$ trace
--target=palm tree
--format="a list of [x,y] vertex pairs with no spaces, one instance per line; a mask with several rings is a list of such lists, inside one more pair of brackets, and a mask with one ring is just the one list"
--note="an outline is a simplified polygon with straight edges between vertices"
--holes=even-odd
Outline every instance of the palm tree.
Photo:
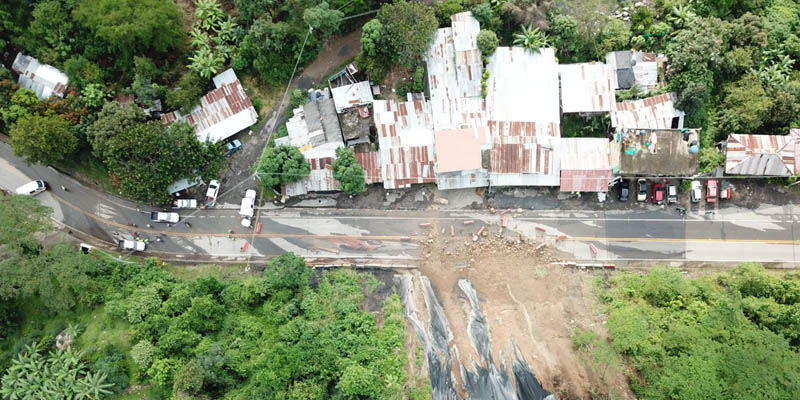
[[210,40],[210,36],[208,34],[197,27],[196,27],[190,32],[191,40],[191,45],[196,48],[200,48],[207,47]]
[[667,19],[675,28],[684,28],[694,19],[696,15],[692,10],[690,6],[684,5],[678,5],[671,8],[669,16],[668,14]]
[[522,31],[514,34],[514,40],[513,42],[514,46],[522,47],[529,51],[536,53],[540,52],[540,48],[549,47],[549,43],[545,34],[537,28],[526,27],[523,24]]
[[224,59],[216,54],[206,47],[197,50],[189,59],[192,63],[188,67],[203,78],[210,78],[212,74],[216,74],[223,65]]
[[114,385],[106,382],[106,374],[102,374],[89,372],[83,378],[77,382],[76,387],[78,393],[75,398],[80,399],[86,398],[91,399],[99,399],[102,395],[113,393],[108,389]]
[[218,25],[222,21],[222,17],[224,14],[220,6],[216,0],[196,0],[196,6],[195,15],[200,21],[201,26],[207,30],[212,29]]

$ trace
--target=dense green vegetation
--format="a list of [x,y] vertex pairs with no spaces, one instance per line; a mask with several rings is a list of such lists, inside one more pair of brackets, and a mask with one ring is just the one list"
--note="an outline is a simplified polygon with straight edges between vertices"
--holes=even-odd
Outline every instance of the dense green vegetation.
[[256,173],[261,183],[265,189],[269,190],[277,188],[282,184],[291,183],[299,181],[309,174],[310,170],[310,165],[301,152],[293,146],[289,145],[283,145],[275,147],[267,147],[262,155],[256,168]]
[[[365,299],[379,284],[373,277],[348,270],[314,273],[302,259],[290,253],[270,261],[263,273],[224,281],[210,275],[182,281],[163,269],[167,266],[151,258],[141,262],[121,261],[97,251],[85,255],[69,244],[43,245],[34,236],[36,232],[47,232],[47,210],[27,196],[0,196],[0,216],[13,223],[0,225],[0,301],[0,371],[3,386],[0,397],[11,399],[54,390],[59,393],[90,394],[94,400],[109,397],[105,393],[119,394],[132,385],[143,384],[151,398],[304,399],[399,399],[417,388],[406,385],[405,325],[399,298],[393,294],[378,311],[365,309]],[[63,351],[53,348],[55,336],[63,330],[73,339],[70,349]],[[373,311],[380,316],[379,326]]]
[[356,160],[353,149],[343,147],[336,150],[336,159],[333,163],[333,177],[340,182],[342,191],[350,195],[364,192],[365,188],[365,177],[364,170]]
[[[609,281],[601,296],[608,310],[608,327],[612,348],[624,356],[637,373],[631,379],[632,387],[640,398],[704,399],[709,398],[742,399],[794,399],[800,390],[800,358],[797,353],[800,339],[800,277],[796,274],[777,276],[769,274],[760,266],[745,263],[728,273],[686,280],[676,269],[656,268],[646,275],[625,274],[616,276]],[[591,342],[581,339],[582,344]]]

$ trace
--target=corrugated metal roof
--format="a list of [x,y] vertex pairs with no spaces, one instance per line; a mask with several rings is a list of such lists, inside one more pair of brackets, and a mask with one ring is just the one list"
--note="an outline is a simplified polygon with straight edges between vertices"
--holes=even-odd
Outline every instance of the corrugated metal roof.
[[[615,109],[611,114],[611,120],[612,126],[617,128],[640,129],[679,129],[683,128],[684,112],[674,108],[674,100],[675,96],[672,92],[663,94],[638,100],[633,100],[616,103]],[[673,118],[678,118],[678,122],[677,126],[673,126]]]
[[346,109],[358,106],[372,104],[374,100],[371,87],[369,81],[364,81],[353,84],[332,88],[331,92],[337,113],[340,113]]
[[285,195],[289,197],[301,195],[312,192],[338,191],[341,187],[340,182],[333,178],[333,169],[332,164],[334,157],[324,157],[322,158],[312,158],[307,160],[311,166],[311,171],[306,177],[299,181],[285,185]]
[[612,176],[612,169],[602,170],[561,170],[560,192],[607,192]]
[[492,186],[526,186],[530,185],[543,186],[557,186],[559,182],[559,144],[557,140],[538,138],[534,136],[493,136],[490,158],[490,178]]
[[458,189],[478,187],[484,187],[489,185],[489,174],[487,170],[483,169],[478,169],[474,170],[470,170],[444,173],[438,173],[436,182],[438,189],[443,190]]
[[379,154],[376,150],[369,152],[355,152],[355,158],[364,171],[365,175],[365,183],[370,184],[382,182],[381,163],[380,165]]
[[602,138],[561,138],[561,191],[570,192],[607,192],[612,173],[612,168],[609,161],[609,140]]
[[794,130],[788,135],[756,135],[734,134],[729,135],[726,147],[726,173],[740,175],[767,176],[793,176],[797,171],[798,156],[800,156],[800,146],[796,145],[800,137],[800,132]]
[[595,62],[587,63],[560,65],[559,67],[561,82],[561,94],[562,112],[567,113],[592,112],[611,112],[615,105],[614,80],[614,69],[602,63]]
[[558,67],[553,48],[541,48],[537,54],[518,47],[499,47],[492,56],[487,67],[491,73],[487,85],[488,93],[486,99],[489,120],[504,121],[530,121],[539,124],[560,123]]
[[201,98],[200,104],[188,116],[182,116],[178,111],[162,114],[162,122],[167,124],[179,119],[183,120],[193,127],[200,141],[210,140],[212,142],[223,140],[256,123],[258,116],[240,82],[237,80],[232,83],[227,83],[218,88],[211,91]]
[[230,68],[217,75],[212,79],[214,83],[216,88],[220,88],[222,85],[227,84],[233,83],[238,80],[238,78],[235,73],[235,71],[231,68]]
[[378,133],[381,170],[384,187],[388,189],[407,187],[415,183],[430,183],[435,182],[434,168],[433,128],[430,104],[423,100],[417,100],[398,103],[392,100],[376,100],[373,107],[375,123]]
[[481,28],[470,12],[464,12],[452,16],[453,28],[441,28],[435,32],[433,41],[426,54],[429,89],[433,110],[434,126],[436,130],[476,127],[484,123],[485,106],[481,94],[481,82],[483,70],[481,56],[476,43],[476,37]]
[[288,135],[290,142],[294,147],[301,148],[307,146],[319,146],[328,143],[338,143],[343,146],[342,134],[333,103],[331,99],[323,98],[304,105],[293,110],[294,115],[286,123]]
[[51,66],[46,64],[40,64],[38,60],[18,52],[12,65],[12,69],[19,74],[19,86],[33,90],[39,99],[46,99],[53,95],[63,98],[66,93],[67,86],[69,80],[66,74]]

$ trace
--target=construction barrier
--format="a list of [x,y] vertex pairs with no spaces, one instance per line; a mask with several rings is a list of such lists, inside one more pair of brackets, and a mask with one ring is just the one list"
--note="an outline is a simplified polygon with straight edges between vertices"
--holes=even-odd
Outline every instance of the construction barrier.
[[411,241],[412,239],[413,238],[409,236],[405,236],[400,238],[401,241]]
[[261,232],[262,224],[260,221],[257,225],[256,229],[256,233],[260,233]]
[[431,223],[420,223],[419,226],[422,227],[431,227]]
[[474,220],[467,220],[462,223],[465,225],[469,225],[474,224]]
[[245,252],[248,247],[249,244],[246,240],[243,246],[242,245],[241,251],[242,253]]
[[454,227],[452,224],[450,227],[450,233],[451,237],[454,237],[455,235],[454,231]]
[[501,226],[506,229],[508,220],[508,215],[503,215],[502,217]]

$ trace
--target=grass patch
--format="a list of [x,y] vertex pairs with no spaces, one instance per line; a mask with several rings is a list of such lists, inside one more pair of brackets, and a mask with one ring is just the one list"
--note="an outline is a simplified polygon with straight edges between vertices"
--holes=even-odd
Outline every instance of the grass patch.
[[220,265],[214,264],[208,265],[204,264],[187,266],[170,264],[164,264],[164,269],[177,279],[189,281],[202,277],[207,277],[211,276],[226,280],[231,280],[235,281],[244,279],[256,275],[252,272],[248,271],[248,265]]
[[604,384],[608,384],[606,378],[609,371],[613,371],[623,367],[623,362],[611,346],[611,345],[600,338],[595,332],[578,328],[572,334],[573,347],[578,351],[580,359],[598,376]]
[[64,170],[78,179],[100,188],[104,191],[110,193],[114,193],[115,189],[111,181],[111,179],[105,166],[101,161],[92,156],[88,156],[77,160],[65,160],[56,165],[60,169]]
[[280,102],[284,88],[279,86],[265,86],[259,83],[255,77],[249,74],[242,74],[240,79],[248,95],[254,103],[259,103],[260,107],[257,108],[259,121],[265,119],[276,105]]
[[562,137],[592,137],[605,138],[609,129],[610,124],[608,115],[587,117],[587,118],[577,114],[563,114],[561,121]]

